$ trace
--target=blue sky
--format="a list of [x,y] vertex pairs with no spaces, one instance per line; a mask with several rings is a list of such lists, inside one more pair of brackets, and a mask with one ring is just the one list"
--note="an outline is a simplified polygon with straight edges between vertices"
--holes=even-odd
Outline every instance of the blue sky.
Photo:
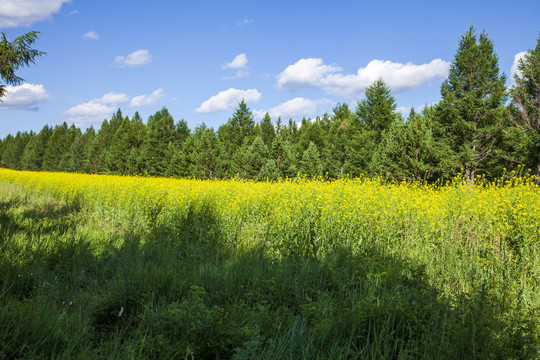
[[440,100],[440,85],[455,54],[461,35],[473,24],[480,33],[484,29],[493,41],[501,69],[509,78],[516,55],[534,47],[540,32],[540,0],[496,1],[277,1],[265,2],[243,1],[159,1],[3,0],[0,4],[0,30],[10,40],[33,29],[42,32],[34,47],[48,53],[31,66],[18,72],[26,81],[18,87],[8,87],[8,94],[0,105],[0,138],[18,131],[38,131],[46,124],[74,123],[84,129],[91,125],[97,128],[120,107],[125,115],[131,116],[138,110],[144,120],[165,105],[176,120],[185,119],[191,129],[203,123],[216,128],[231,117],[239,100],[244,98],[258,119],[268,110],[274,122],[280,115],[285,122],[291,117],[296,121],[330,112],[338,102],[347,102],[353,107],[364,95],[362,91],[380,76],[391,86],[399,108],[406,113],[411,106],[417,108]]

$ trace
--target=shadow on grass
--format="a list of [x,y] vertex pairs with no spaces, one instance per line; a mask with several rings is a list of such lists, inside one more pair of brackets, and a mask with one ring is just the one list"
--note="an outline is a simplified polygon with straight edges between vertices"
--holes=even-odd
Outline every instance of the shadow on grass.
[[[77,207],[26,209],[20,217],[10,216],[12,208],[20,205],[3,202],[0,206],[2,237],[0,259],[0,357],[114,358],[169,359],[324,359],[508,358],[530,358],[538,354],[534,336],[535,322],[523,314],[493,302],[491,290],[484,286],[450,299],[431,286],[422,264],[387,253],[374,243],[356,250],[337,244],[324,256],[305,255],[299,247],[290,256],[276,258],[269,249],[272,241],[262,233],[252,235],[252,247],[224,242],[226,228],[208,207],[192,208],[185,217],[159,222],[147,233],[138,233],[132,229],[116,235],[105,234],[110,244],[97,249],[91,240],[77,231]],[[40,223],[59,222],[45,231]]]

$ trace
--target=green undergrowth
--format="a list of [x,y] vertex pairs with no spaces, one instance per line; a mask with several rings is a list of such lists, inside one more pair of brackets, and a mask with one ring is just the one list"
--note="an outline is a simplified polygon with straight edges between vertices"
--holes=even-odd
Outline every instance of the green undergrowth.
[[413,240],[402,234],[393,239],[388,231],[352,247],[337,241],[332,251],[320,256],[298,253],[274,258],[265,246],[264,224],[249,224],[239,233],[236,245],[224,241],[226,230],[207,209],[174,222],[146,222],[121,209],[89,208],[82,199],[68,201],[30,192],[18,185],[0,184],[0,359],[374,359],[530,359],[539,357],[539,320],[538,305],[530,294],[538,286],[526,267],[511,261],[486,262],[472,261],[466,246],[455,242],[429,253],[412,246]]

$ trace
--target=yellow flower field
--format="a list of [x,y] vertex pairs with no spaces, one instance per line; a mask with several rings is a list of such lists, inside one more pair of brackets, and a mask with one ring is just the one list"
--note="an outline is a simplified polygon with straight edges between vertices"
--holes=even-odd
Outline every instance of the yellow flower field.
[[381,185],[381,179],[347,179],[329,182],[298,180],[288,180],[272,183],[231,180],[204,181],[200,180],[134,177],[0,170],[0,181],[23,184],[28,189],[47,192],[69,199],[80,197],[94,206],[104,209],[120,208],[144,214],[147,221],[153,223],[169,223],[186,217],[189,211],[197,211],[204,207],[205,211],[210,211],[213,219],[230,230],[226,236],[232,241],[245,226],[256,224],[263,226],[262,231],[283,238],[299,238],[303,241],[311,241],[312,250],[323,251],[339,238],[350,242],[368,240],[369,236],[391,236],[397,241],[404,235],[419,237],[436,245],[442,239],[467,231],[469,241],[479,245],[497,246],[501,240],[516,237],[523,244],[540,241],[540,190],[530,178],[514,178],[503,183],[479,183],[467,185],[458,180],[444,186],[423,185],[419,182]]
[[[310,342],[328,358],[393,358],[396,352],[414,358],[461,358],[474,348],[474,358],[538,358],[540,343],[540,190],[534,178],[512,176],[489,184],[480,177],[471,185],[458,178],[444,185],[426,185],[421,182],[391,183],[379,177],[325,181],[289,179],[273,183],[236,180],[196,180],[0,170],[0,241],[0,279],[5,279],[0,296],[0,333],[16,350],[31,340],[48,348],[75,331],[78,335],[70,347],[60,344],[65,351],[119,353],[144,346],[146,353],[189,354],[193,348],[200,354],[228,352],[229,347],[248,349],[254,343],[277,359],[293,338],[300,351]],[[109,342],[92,343],[88,338],[112,338]],[[45,324],[57,323],[66,320],[51,330]],[[20,329],[14,338],[10,328]]]

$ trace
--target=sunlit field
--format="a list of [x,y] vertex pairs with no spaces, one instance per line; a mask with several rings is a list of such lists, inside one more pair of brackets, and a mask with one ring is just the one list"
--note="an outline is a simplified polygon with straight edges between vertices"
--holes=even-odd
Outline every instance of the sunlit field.
[[495,182],[486,182],[480,177],[471,185],[458,178],[448,184],[426,185],[421,182],[392,183],[380,178],[347,179],[334,181],[286,180],[274,183],[235,180],[213,181],[0,170],[0,358],[279,359],[417,359],[540,358],[540,190],[533,178],[511,174]]

